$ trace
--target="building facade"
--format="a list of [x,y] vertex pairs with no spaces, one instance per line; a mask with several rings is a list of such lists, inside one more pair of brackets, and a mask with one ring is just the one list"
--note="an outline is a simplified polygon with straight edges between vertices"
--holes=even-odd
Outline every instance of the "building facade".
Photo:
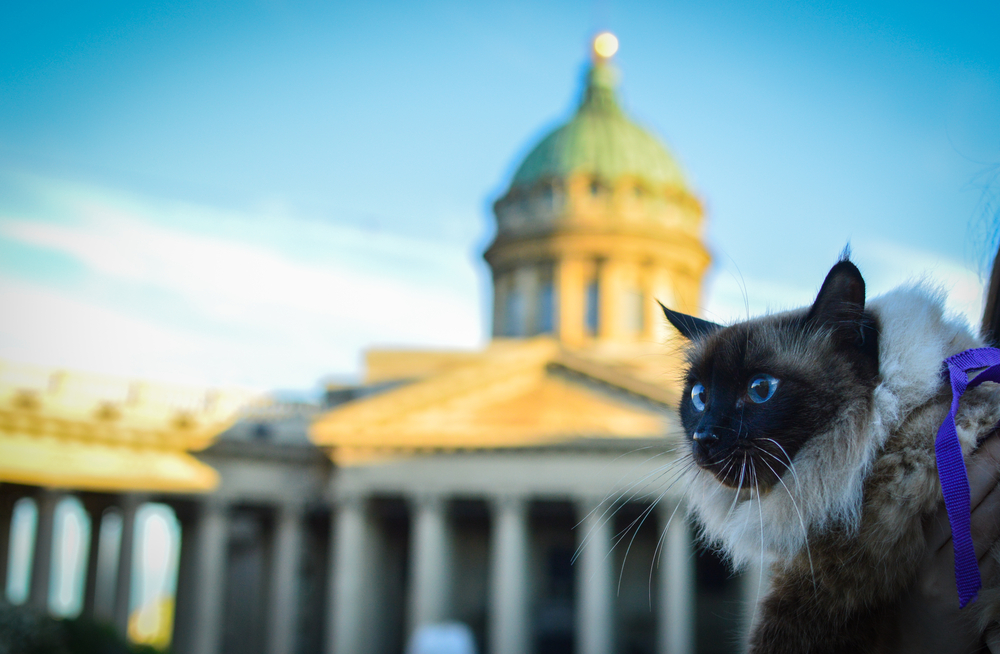
[[735,651],[748,620],[745,597],[757,588],[733,578],[711,556],[700,565],[676,484],[683,461],[676,454],[678,428],[673,416],[679,363],[655,300],[697,314],[703,276],[710,260],[702,241],[703,213],[673,158],[656,138],[633,122],[618,105],[612,62],[595,53],[577,109],[569,121],[542,139],[520,164],[506,192],[495,202],[496,236],[484,255],[493,275],[493,341],[485,351],[474,353],[369,351],[365,381],[386,389],[324,412],[311,424],[310,437],[338,466],[329,491],[333,502],[329,650],[340,653],[398,652],[419,627],[455,621],[469,625],[482,649],[492,654]]
[[[256,403],[234,426],[224,423],[218,397],[207,394],[189,408],[172,405],[148,413],[146,433],[128,426],[131,389],[78,401],[74,419],[53,427],[58,405],[42,401],[54,381],[8,381],[10,416],[0,427],[0,452],[12,452],[21,440],[37,450],[34,469],[18,472],[0,462],[0,561],[6,560],[12,506],[32,497],[38,514],[28,602],[42,611],[49,607],[53,507],[69,494],[85,505],[91,523],[82,612],[128,631],[135,513],[144,502],[166,503],[177,517],[181,537],[171,649],[179,654],[326,652],[332,654],[387,654],[405,651],[414,634],[433,625],[461,623],[472,634],[478,651],[493,654],[738,652],[760,576],[734,577],[715,556],[698,549],[680,499],[677,404],[678,347],[663,327],[656,300],[696,315],[709,256],[702,240],[703,212],[668,150],[622,110],[615,94],[615,67],[595,53],[575,114],[532,149],[495,205],[496,236],[484,255],[494,280],[493,340],[484,351],[368,351],[363,384],[329,389],[321,404]],[[113,513],[123,524],[109,564],[101,564],[100,525]],[[92,461],[89,476],[80,474],[81,461]],[[81,442],[72,459],[59,457]]]

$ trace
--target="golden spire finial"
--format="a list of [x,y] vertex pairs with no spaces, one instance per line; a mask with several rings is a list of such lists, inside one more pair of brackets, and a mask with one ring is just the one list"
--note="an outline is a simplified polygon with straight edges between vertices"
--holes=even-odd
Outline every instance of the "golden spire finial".
[[593,50],[595,57],[599,60],[605,60],[609,59],[617,52],[619,45],[617,37],[610,32],[602,32],[595,37],[593,43]]

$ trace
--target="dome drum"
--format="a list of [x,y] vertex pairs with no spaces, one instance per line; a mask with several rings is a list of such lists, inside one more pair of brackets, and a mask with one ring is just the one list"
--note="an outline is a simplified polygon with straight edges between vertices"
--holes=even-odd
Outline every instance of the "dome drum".
[[671,268],[679,274],[700,278],[710,261],[708,254],[694,247],[701,242],[695,237],[684,235],[667,238],[649,233],[594,233],[590,231],[571,231],[565,230],[558,233],[504,240],[497,240],[483,255],[495,274],[524,264],[534,264],[540,261],[556,261],[570,257],[593,259],[611,259],[634,262],[651,262]]
[[539,182],[529,189],[513,189],[493,205],[498,227],[498,238],[547,232],[563,227],[570,228],[579,225],[608,229],[637,228],[647,232],[661,230],[672,235],[681,231],[700,238],[702,210],[700,202],[683,187],[668,186],[652,187],[644,179],[628,176],[618,179],[612,184],[581,172],[562,180],[551,179]]
[[567,345],[578,346],[601,343],[658,343],[664,341],[663,322],[656,301],[687,309],[697,306],[699,292],[698,277],[661,261],[617,259],[581,256],[554,259],[521,260],[516,266],[494,269],[494,336],[514,338],[530,337],[540,334],[551,334]]

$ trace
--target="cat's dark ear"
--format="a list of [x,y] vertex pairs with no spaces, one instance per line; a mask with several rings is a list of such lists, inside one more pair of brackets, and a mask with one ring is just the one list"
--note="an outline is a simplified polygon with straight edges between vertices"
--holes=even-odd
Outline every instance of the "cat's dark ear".
[[669,309],[657,300],[670,324],[674,326],[683,336],[689,340],[695,340],[712,333],[722,328],[721,325],[692,316],[678,312]]
[[858,268],[850,260],[843,259],[833,266],[827,276],[807,317],[807,322],[822,325],[834,325],[860,318],[863,314],[865,302],[865,282]]
[[845,348],[854,367],[864,379],[877,379],[879,367],[879,339],[877,319],[871,314],[865,312],[865,282],[858,268],[846,258],[842,258],[829,272],[813,305],[806,318],[806,323],[831,328],[836,342]]

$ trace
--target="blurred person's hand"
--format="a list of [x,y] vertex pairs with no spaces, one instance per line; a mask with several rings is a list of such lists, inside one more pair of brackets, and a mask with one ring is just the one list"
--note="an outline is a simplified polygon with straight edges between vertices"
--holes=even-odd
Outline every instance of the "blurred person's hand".
[[[954,553],[950,526],[943,502],[937,513],[928,520],[924,529],[928,545],[915,582],[903,601],[900,613],[900,652],[924,652],[938,654],[968,654],[983,651],[971,604],[964,610],[959,610],[954,568]],[[1000,540],[1000,433],[994,431],[971,456],[967,464],[971,495],[971,530],[983,582],[995,578],[1000,564],[991,551]],[[990,633],[995,640],[1000,634]]]

